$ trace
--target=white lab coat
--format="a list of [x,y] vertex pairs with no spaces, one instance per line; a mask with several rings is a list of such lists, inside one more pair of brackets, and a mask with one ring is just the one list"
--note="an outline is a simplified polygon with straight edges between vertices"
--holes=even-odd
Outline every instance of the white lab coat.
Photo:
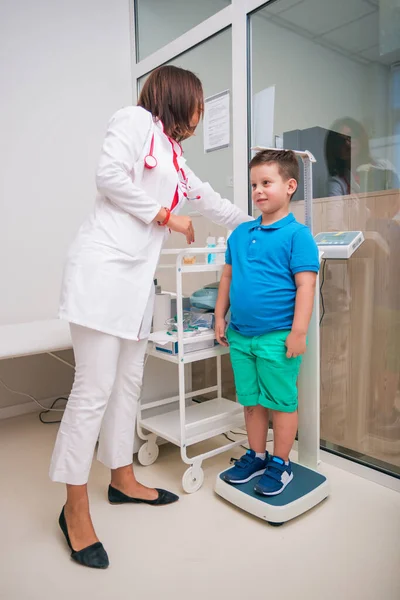
[[[110,120],[101,153],[96,178],[98,193],[93,212],[83,224],[70,248],[64,270],[59,317],[73,323],[126,339],[137,340],[149,337],[154,301],[153,279],[163,244],[169,233],[168,228],[160,226],[153,220],[163,206],[171,206],[177,184],[179,185],[179,203],[172,213],[178,214],[185,202],[190,201],[193,208],[216,223],[230,229],[251,218],[213,190],[208,183],[202,183],[186,165],[178,144],[175,144],[179,166],[183,166],[187,179],[187,187],[180,181],[172,160],[172,147],[160,121],[154,122],[151,113],[140,107],[128,107],[118,111]],[[158,164],[153,170],[144,168],[144,158],[148,153],[154,132],[154,154]]]

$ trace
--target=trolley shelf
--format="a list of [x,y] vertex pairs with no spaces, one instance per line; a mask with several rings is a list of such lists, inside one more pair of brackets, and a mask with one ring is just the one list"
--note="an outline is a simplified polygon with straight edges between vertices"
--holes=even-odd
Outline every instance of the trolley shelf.
[[[243,428],[244,424],[243,409],[238,403],[222,398],[219,398],[192,405],[186,408],[186,447],[237,428]],[[140,426],[144,429],[149,431],[179,446],[181,445],[180,421],[180,414],[178,410],[140,420]]]
[[[181,273],[192,273],[213,272],[220,272],[225,265],[223,264],[190,264],[181,266]],[[163,264],[159,264],[157,268],[158,270],[171,269],[176,268],[176,264],[165,263]]]
[[[187,364],[215,357],[224,355],[229,353],[229,348],[221,346],[215,346],[213,347],[184,354],[183,363]],[[179,356],[170,354],[162,351],[156,350],[153,342],[149,342],[147,351],[148,355],[177,364],[179,364]]]
[[205,265],[199,264],[193,264],[191,265],[186,265],[182,266],[182,273],[190,273],[213,272],[218,272],[222,270],[225,265],[223,263],[222,265],[216,264],[203,264]]

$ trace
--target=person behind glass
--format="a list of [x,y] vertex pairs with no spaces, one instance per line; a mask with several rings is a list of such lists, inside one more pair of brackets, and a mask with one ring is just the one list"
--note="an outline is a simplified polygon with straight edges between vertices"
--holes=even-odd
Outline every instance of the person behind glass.
[[[254,488],[257,494],[268,496],[280,494],[294,478],[289,457],[297,430],[298,421],[296,384],[302,356],[306,350],[306,336],[312,313],[319,262],[318,250],[310,231],[306,226],[298,223],[289,211],[289,203],[296,190],[299,176],[298,162],[294,151],[278,150],[267,150],[257,153],[250,163],[250,169],[253,204],[263,213],[255,222],[241,224],[229,237],[224,270],[221,278],[215,312],[215,329],[218,342],[229,347],[238,401],[243,405],[250,449],[223,476],[229,484],[241,484],[261,475]],[[274,452],[271,456],[265,451],[269,422],[269,411],[271,411],[274,431]],[[230,327],[226,329],[225,316],[230,306],[231,313]]]
[[190,245],[196,239],[190,216],[178,215],[187,200],[192,208],[224,227],[232,229],[251,218],[198,179],[185,163],[180,142],[192,136],[203,113],[203,93],[201,81],[192,72],[171,66],[163,66],[152,73],[144,85],[137,105],[120,109],[110,120],[100,156],[96,177],[98,193],[93,211],[81,227],[69,250],[64,272],[59,316],[69,322],[76,366],[74,383],[59,430],[50,466],[50,476],[53,481],[65,483],[67,487],[67,500],[58,521],[70,547],[72,559],[88,567],[106,568],[109,563],[107,553],[97,537],[90,517],[87,483],[96,443],[99,437],[97,458],[112,471],[108,499],[112,504],[142,502],[152,505],[165,505],[179,500],[176,495],[164,490],[145,487],[136,480],[132,464],[137,406],[141,389],[147,340],[150,332],[154,299],[153,278],[162,247],[171,230],[184,236]]
[[325,154],[329,175],[327,186],[327,196],[341,196],[353,193],[387,190],[399,187],[399,179],[395,172],[393,165],[387,159],[373,158],[370,151],[368,135],[363,126],[353,118],[347,117],[333,122],[325,142]]

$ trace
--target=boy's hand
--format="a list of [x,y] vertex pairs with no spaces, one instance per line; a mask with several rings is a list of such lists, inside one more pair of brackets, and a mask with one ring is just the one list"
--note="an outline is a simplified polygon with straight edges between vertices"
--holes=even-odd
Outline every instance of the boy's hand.
[[216,318],[215,323],[215,333],[216,339],[219,344],[223,346],[228,346],[228,342],[226,336],[225,337],[226,328],[227,324],[224,318]]
[[306,352],[306,334],[296,332],[292,330],[286,339],[285,344],[287,348],[286,358],[293,358],[303,354]]

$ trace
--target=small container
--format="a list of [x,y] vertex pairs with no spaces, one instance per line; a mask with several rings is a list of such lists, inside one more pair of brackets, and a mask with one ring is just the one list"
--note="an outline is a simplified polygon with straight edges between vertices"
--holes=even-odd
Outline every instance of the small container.
[[[217,253],[215,256],[216,258],[215,260],[216,264],[221,265],[225,264],[225,255],[222,251],[221,253]],[[224,248],[226,244],[226,242],[225,237],[220,236],[222,237],[218,237],[216,248]]]
[[171,295],[167,293],[156,293],[154,300],[153,323],[153,332],[158,331],[167,331],[167,321],[171,312]]
[[194,255],[188,255],[183,257],[183,263],[184,265],[188,265],[195,264],[196,262],[196,256]]
[[[208,236],[206,240],[206,247],[209,248],[215,248],[216,246],[216,238],[213,236]],[[209,264],[215,264],[216,262],[216,255],[215,253],[211,253],[206,255],[206,263]]]
[[162,293],[161,289],[161,285],[158,285],[158,283],[157,279],[154,279],[155,292],[156,294],[160,294]]

